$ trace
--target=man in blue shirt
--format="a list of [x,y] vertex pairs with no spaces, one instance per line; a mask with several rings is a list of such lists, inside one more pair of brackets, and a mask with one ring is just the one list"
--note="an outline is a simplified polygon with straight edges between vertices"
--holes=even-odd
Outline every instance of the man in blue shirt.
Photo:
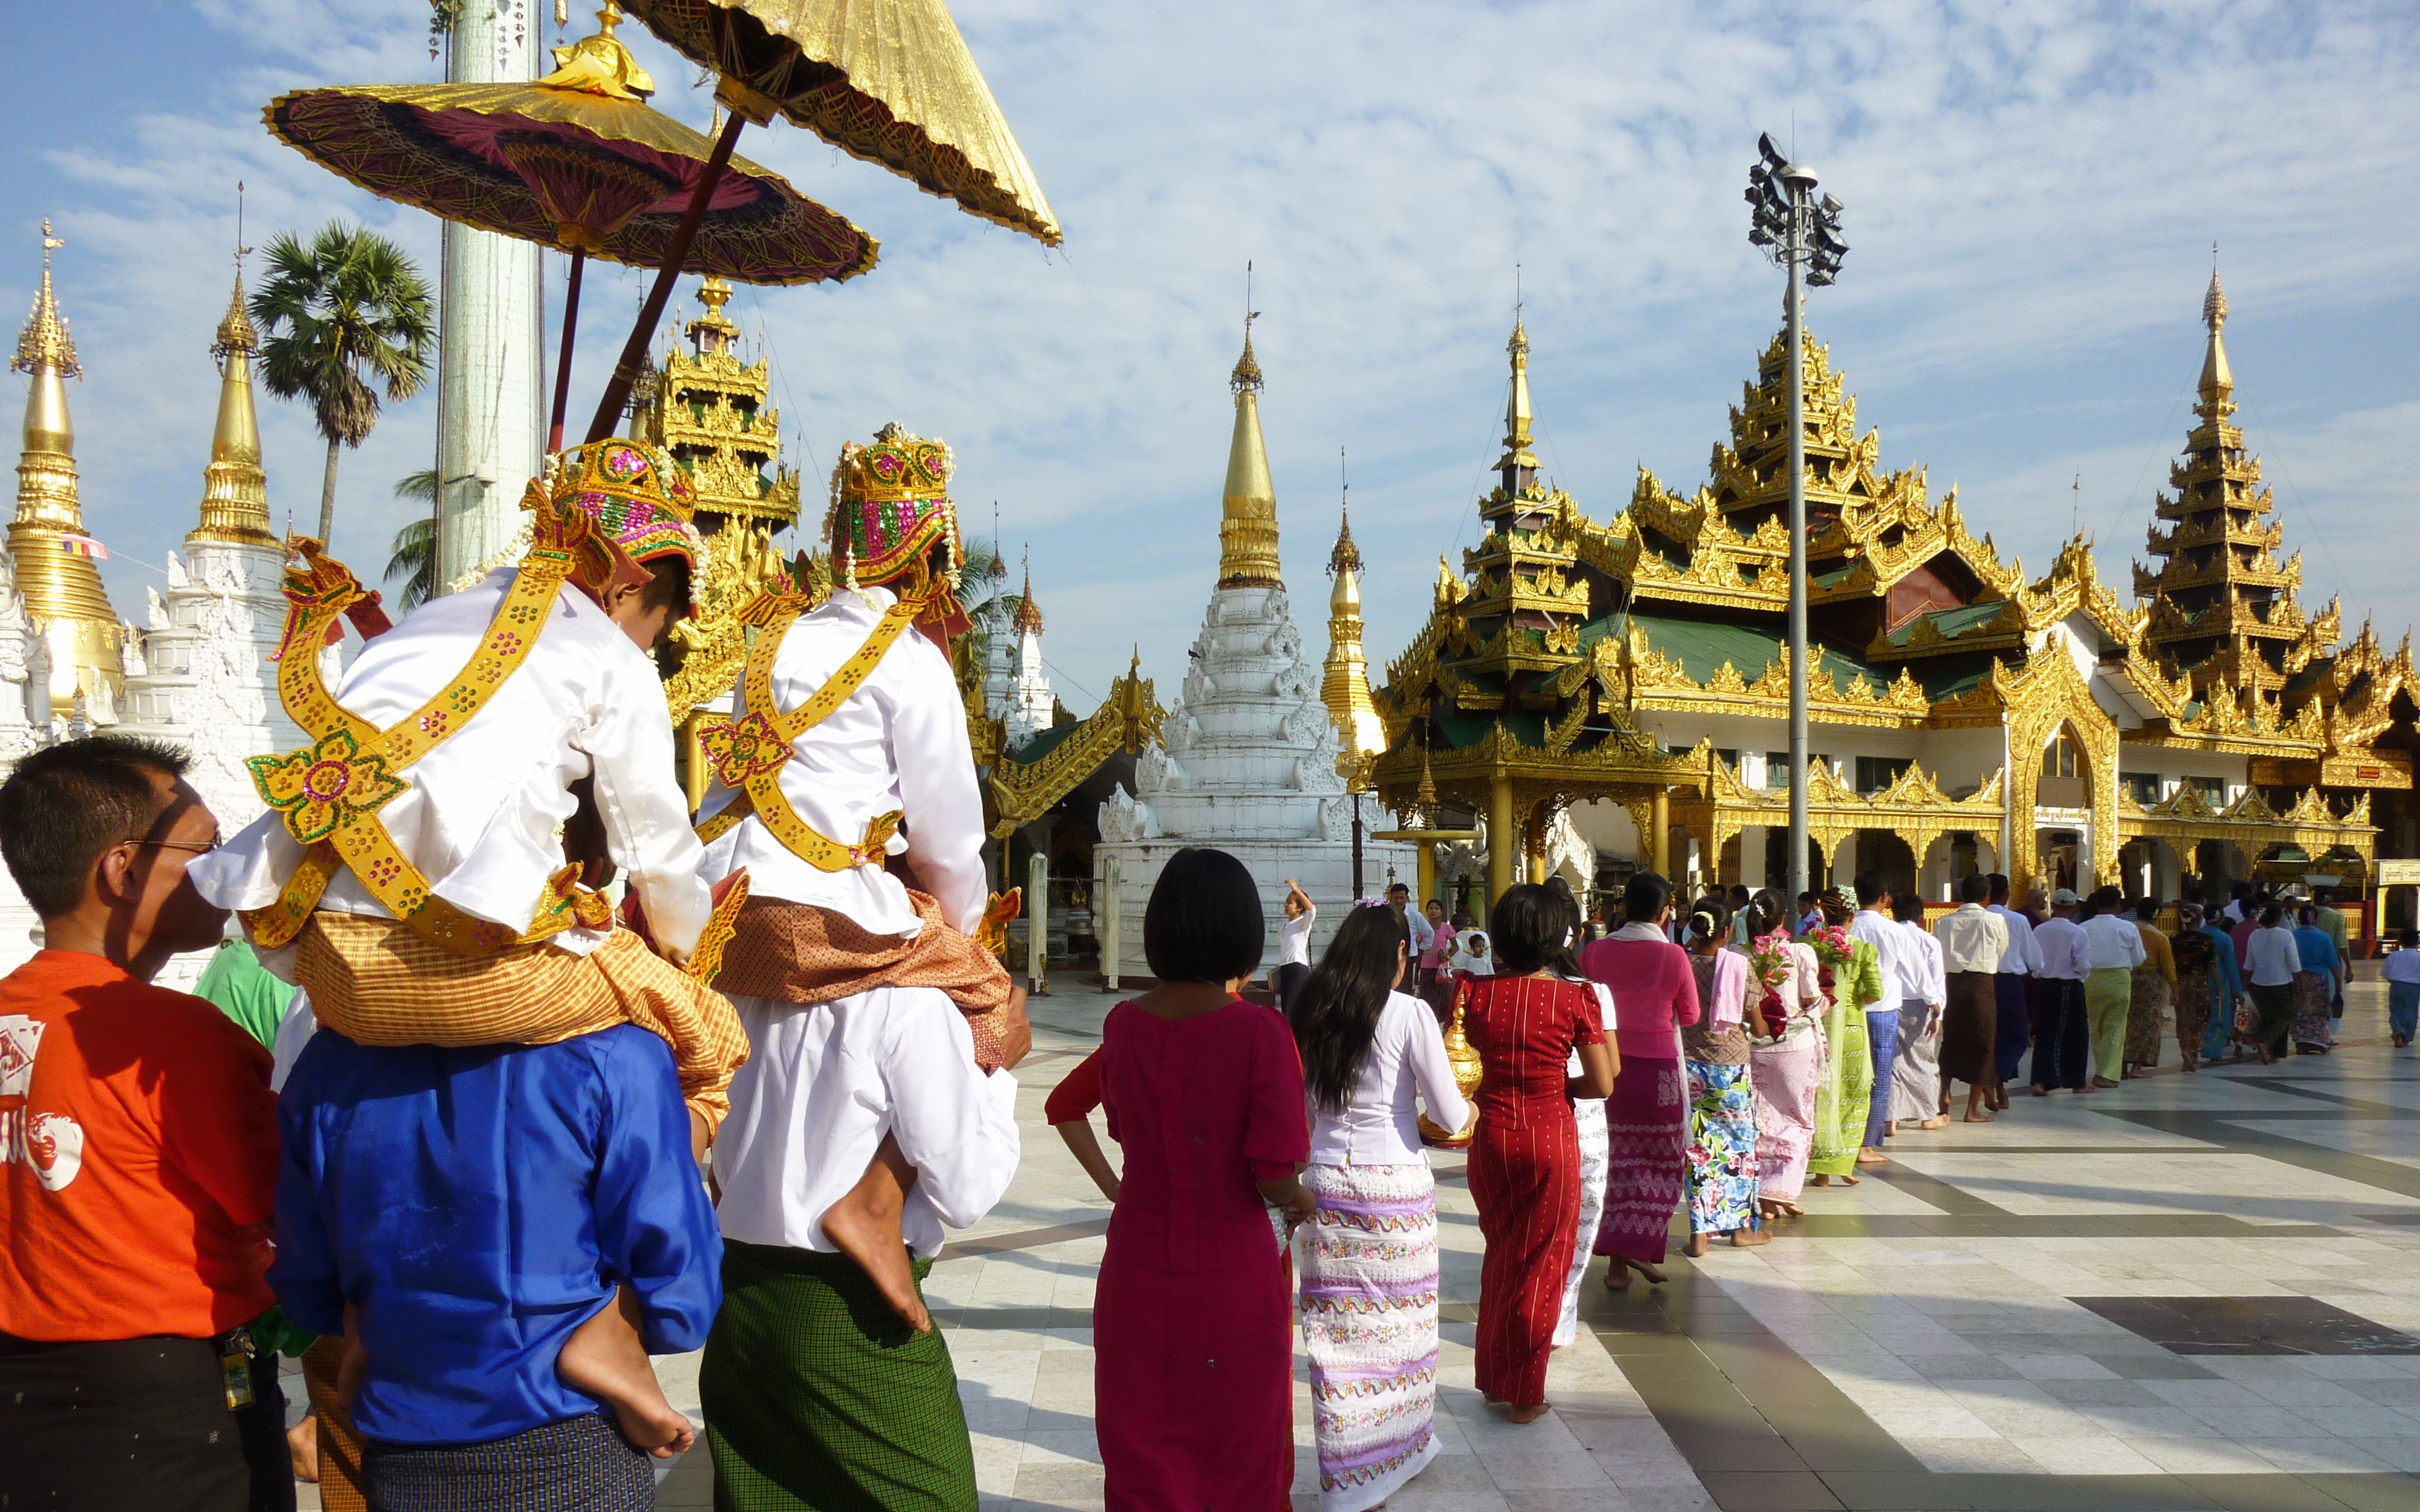
[[566,1385],[556,1363],[567,1335],[626,1290],[650,1354],[701,1348],[721,1301],[719,1229],[690,1150],[689,1120],[665,1041],[628,1025],[538,1047],[365,1047],[323,1028],[298,1059],[279,1105],[283,1149],[271,1286],[294,1321],[320,1335],[345,1335],[349,1314],[365,1359],[350,1412],[364,1440],[363,1487],[373,1505],[489,1507],[530,1504],[585,1509],[653,1504],[650,1458],[620,1435],[600,1399]]

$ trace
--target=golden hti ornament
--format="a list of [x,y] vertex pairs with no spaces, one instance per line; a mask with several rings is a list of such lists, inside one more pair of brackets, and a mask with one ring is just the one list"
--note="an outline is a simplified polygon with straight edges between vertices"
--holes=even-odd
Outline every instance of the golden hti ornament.
[[[1457,984],[1451,1019],[1443,1035],[1449,1064],[1457,1088],[1466,1102],[1473,1104],[1485,1074],[1481,1054],[1470,1044],[1466,1032],[1465,1015],[1469,983],[1466,981]],[[1424,1144],[1435,1148],[1459,1149],[1471,1145],[1478,1122],[1475,1114],[1468,1127],[1459,1132],[1446,1131],[1423,1114],[1418,1119],[1418,1129]]]

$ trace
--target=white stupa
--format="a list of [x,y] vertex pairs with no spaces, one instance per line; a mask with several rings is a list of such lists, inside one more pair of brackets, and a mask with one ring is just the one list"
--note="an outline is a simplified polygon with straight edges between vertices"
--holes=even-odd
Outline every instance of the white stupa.
[[[1100,843],[1095,847],[1095,897],[1107,903],[1099,874],[1107,857],[1120,862],[1121,975],[1147,976],[1140,924],[1153,887],[1171,854],[1191,844],[1225,850],[1244,861],[1259,883],[1268,931],[1262,968],[1274,966],[1286,879],[1296,879],[1321,911],[1313,949],[1324,944],[1352,899],[1352,800],[1336,767],[1340,748],[1321,690],[1322,667],[1306,656],[1280,577],[1276,503],[1256,407],[1263,381],[1247,328],[1244,351],[1232,375],[1235,414],[1222,503],[1220,574],[1194,643],[1181,698],[1165,721],[1163,744],[1139,757],[1134,794],[1121,788],[1099,810]],[[1390,878],[1413,882],[1416,862],[1410,846],[1363,841],[1363,889],[1381,894]],[[1364,830],[1393,827],[1391,816],[1365,797]]]

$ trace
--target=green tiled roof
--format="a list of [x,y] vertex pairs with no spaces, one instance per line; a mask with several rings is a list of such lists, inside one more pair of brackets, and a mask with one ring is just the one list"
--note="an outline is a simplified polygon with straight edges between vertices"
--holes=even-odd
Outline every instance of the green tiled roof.
[[[1629,617],[1654,650],[1679,663],[1693,680],[1703,683],[1728,661],[1744,680],[1754,683],[1768,668],[1783,661],[1784,641],[1754,627],[1723,623],[1677,619],[1635,613]],[[1820,643],[1820,666],[1833,673],[1843,687],[1861,675],[1876,689],[1888,687],[1893,678],[1858,658]]]
[[1927,611],[1912,618],[1899,629],[1889,634],[1887,640],[1894,645],[1907,645],[1920,622],[1930,621],[1944,639],[1953,639],[1995,618],[2008,606],[1995,602]]
[[1075,733],[1081,726],[1080,722],[1071,722],[1036,732],[1023,746],[1013,751],[1002,751],[1003,760],[1018,764],[1029,764],[1038,761]]
[[1963,695],[1980,685],[1989,674],[1990,665],[1987,661],[1981,668],[1952,671],[1936,663],[1928,668],[1920,667],[1911,670],[1921,674],[1918,679],[1929,701],[1936,703]]

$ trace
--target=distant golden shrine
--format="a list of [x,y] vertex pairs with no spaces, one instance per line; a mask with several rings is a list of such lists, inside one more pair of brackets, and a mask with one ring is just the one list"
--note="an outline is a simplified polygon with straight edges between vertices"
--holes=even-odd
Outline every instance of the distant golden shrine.
[[779,531],[798,523],[800,506],[797,470],[780,464],[779,410],[769,406],[769,356],[760,352],[753,363],[743,363],[736,347],[740,331],[722,312],[733,291],[724,280],[707,276],[698,291],[704,312],[685,326],[690,350],[669,349],[655,380],[657,392],[639,418],[640,437],[666,448],[681,464],[699,493],[699,526],[708,533],[733,520]]
[[[2173,898],[2187,878],[2333,878],[2357,893],[2384,836],[2391,855],[2420,851],[2412,790],[2414,708],[2409,639],[2390,656],[2367,625],[2341,648],[2338,606],[2307,615],[2297,603],[2300,560],[2275,561],[2282,534],[2233,414],[2233,385],[2221,337],[2226,303],[2213,274],[2196,425],[2161,499],[2132,609],[2097,579],[2087,540],[2071,539],[2040,579],[1970,532],[1954,493],[1932,504],[1920,468],[1885,473],[1825,348],[1807,341],[1804,410],[1808,503],[1811,871],[1843,880],[1869,871],[1941,902],[1957,877],[1979,870],[2063,885],[2118,882],[2136,894]],[[1707,885],[1778,883],[1787,862],[1787,366],[1780,338],[1769,345],[1699,487],[1684,499],[1642,469],[1627,508],[1602,526],[1540,478],[1530,441],[1528,334],[1515,322],[1505,450],[1479,513],[1487,533],[1456,571],[1441,560],[1433,612],[1376,696],[1388,742],[1374,769],[1382,800],[1434,823],[1439,809],[1462,809],[1488,822],[1488,892],[1545,871],[1548,826],[1564,815],[1605,855]]]

